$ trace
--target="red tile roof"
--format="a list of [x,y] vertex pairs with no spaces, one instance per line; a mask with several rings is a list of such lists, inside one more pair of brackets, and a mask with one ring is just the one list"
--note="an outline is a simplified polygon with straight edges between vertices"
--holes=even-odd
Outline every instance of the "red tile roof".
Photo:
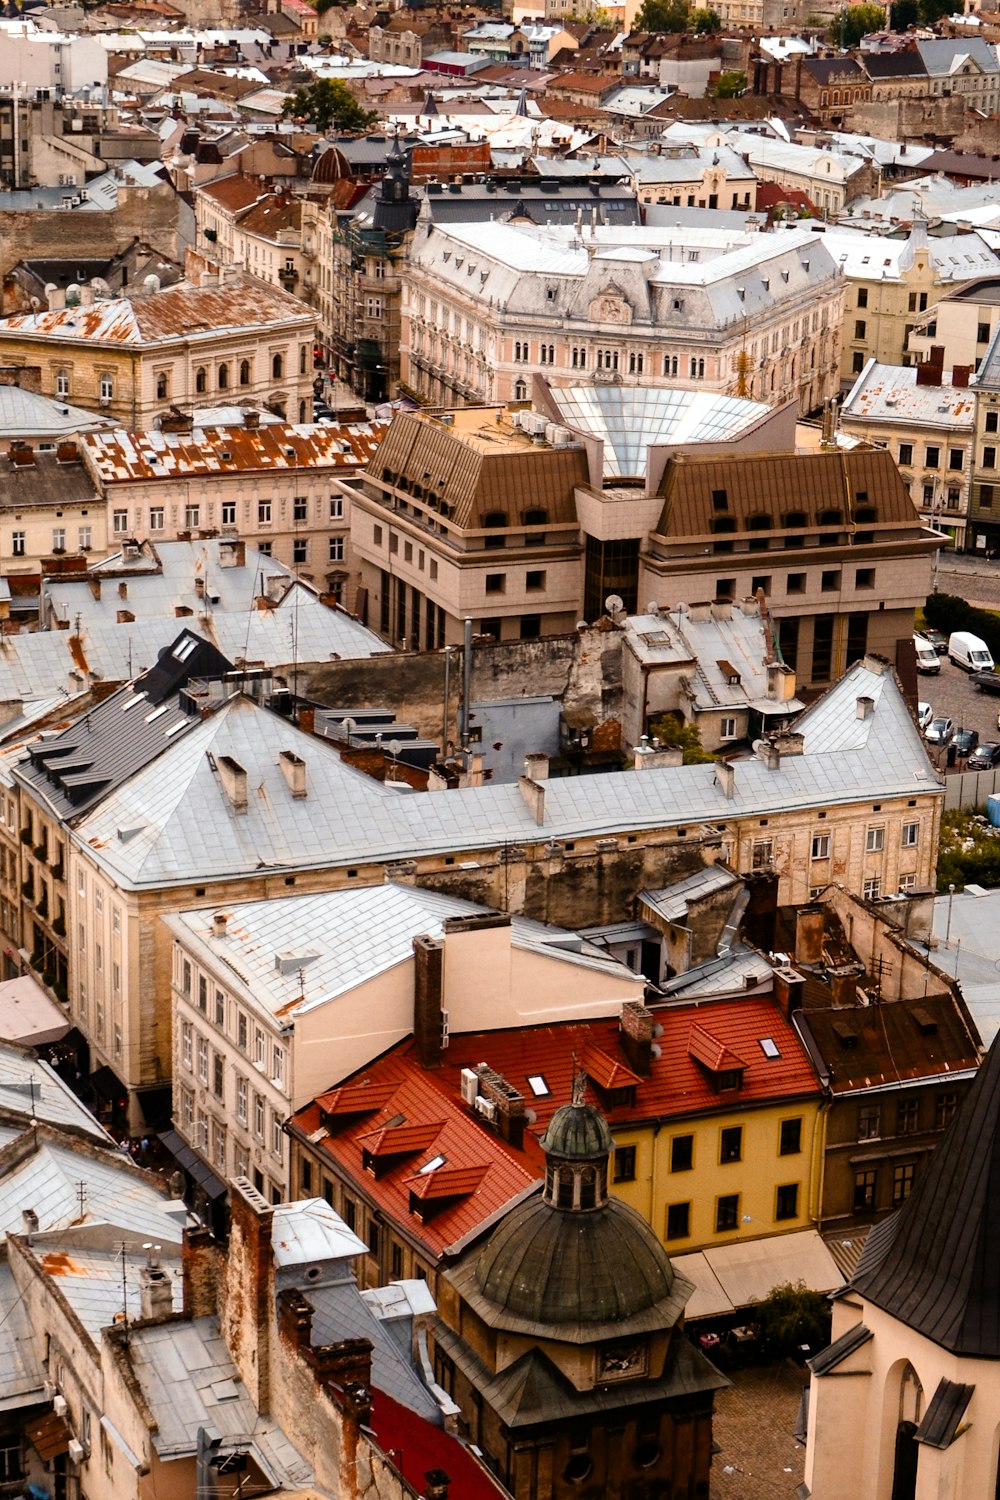
[[444,1127],[443,1119],[421,1124],[410,1125],[400,1124],[374,1130],[361,1135],[357,1138],[371,1157],[410,1155],[423,1152],[433,1144]]
[[426,1474],[435,1469],[443,1470],[451,1480],[450,1494],[463,1500],[498,1500],[509,1493],[499,1486],[456,1437],[420,1417],[385,1393],[375,1389],[370,1423],[380,1447],[393,1459],[415,1495],[426,1492]]
[[[613,1130],[665,1118],[686,1118],[819,1093],[818,1079],[795,1030],[769,998],[746,998],[656,1010],[662,1032],[648,1078],[640,1077],[627,1062],[616,1020],[569,1023],[533,1028],[452,1035],[441,1067],[423,1069],[411,1038],[366,1067],[363,1074],[302,1109],[293,1119],[295,1134],[312,1138],[324,1118],[333,1129],[315,1145],[383,1214],[424,1246],[434,1260],[457,1242],[486,1229],[495,1216],[540,1179],[544,1160],[539,1141],[555,1110],[570,1099],[574,1074],[581,1063],[591,1081],[591,1095],[606,1113]],[[461,1071],[485,1061],[525,1098],[530,1120],[521,1148],[502,1140],[461,1097]],[[720,1097],[712,1086],[711,1071],[742,1069],[742,1086]],[[394,1159],[389,1154],[392,1138],[425,1143]],[[363,1152],[380,1149],[378,1177],[364,1167]],[[528,1077],[541,1078],[549,1091],[537,1096]],[[433,1217],[420,1215],[420,1203],[440,1204]],[[632,1095],[612,1104],[612,1090],[631,1089]],[[440,1155],[445,1161],[430,1173],[419,1170]],[[778,1055],[768,1058],[761,1043],[771,1040]]]

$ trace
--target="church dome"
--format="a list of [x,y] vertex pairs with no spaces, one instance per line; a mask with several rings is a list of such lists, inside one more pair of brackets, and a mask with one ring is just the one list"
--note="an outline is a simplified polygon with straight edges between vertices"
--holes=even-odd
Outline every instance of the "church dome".
[[609,1154],[614,1144],[607,1121],[598,1109],[585,1103],[572,1102],[561,1107],[554,1113],[541,1142],[545,1152],[570,1159],[598,1158]]
[[628,1318],[669,1297],[675,1275],[669,1259],[646,1220],[620,1200],[610,1199],[594,1213],[561,1212],[542,1197],[534,1197],[511,1212],[491,1235],[477,1261],[476,1278],[482,1294],[510,1314],[544,1325],[601,1323]]
[[353,174],[351,166],[343,152],[336,145],[330,145],[318,158],[312,172],[312,181],[318,184],[331,184],[352,178]]

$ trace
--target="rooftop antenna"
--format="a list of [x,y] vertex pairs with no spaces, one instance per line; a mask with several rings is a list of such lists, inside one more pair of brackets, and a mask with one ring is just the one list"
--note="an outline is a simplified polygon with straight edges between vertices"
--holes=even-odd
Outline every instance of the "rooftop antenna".
[[127,1350],[129,1346],[127,1296],[127,1268],[126,1241],[119,1242],[117,1259],[120,1255],[122,1276],[122,1290],[123,1302],[122,1319],[124,1342]]

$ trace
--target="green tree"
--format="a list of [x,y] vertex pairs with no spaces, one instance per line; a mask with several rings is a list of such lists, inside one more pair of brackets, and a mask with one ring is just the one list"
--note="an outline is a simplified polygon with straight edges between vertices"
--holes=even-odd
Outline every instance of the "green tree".
[[919,18],[919,8],[916,0],[895,0],[890,9],[890,27],[893,31],[900,32],[906,31],[916,26]]
[[746,73],[741,71],[723,71],[711,91],[716,98],[725,99],[738,97],[746,91],[748,81]]
[[814,1352],[830,1343],[831,1313],[827,1299],[822,1293],[809,1290],[800,1282],[777,1285],[767,1297],[754,1304],[754,1320],[757,1324],[760,1352],[765,1357],[785,1357],[807,1344]]
[[918,0],[919,16],[922,25],[931,26],[952,13],[955,7],[951,0]]
[[332,129],[339,131],[364,131],[378,122],[377,112],[364,110],[344,83],[337,79],[321,79],[310,85],[297,88],[285,101],[283,116],[308,120],[318,131],[325,133]]
[[710,34],[718,32],[721,28],[721,20],[717,12],[709,8],[697,9],[691,13],[689,25],[691,30],[696,34]]
[[833,44],[846,48],[856,47],[864,35],[884,29],[885,23],[885,12],[882,7],[875,4],[862,3],[846,7],[830,22],[829,37]]
[[699,731],[696,726],[687,724],[678,713],[668,712],[653,717],[650,721],[650,730],[651,736],[659,739],[663,745],[680,746],[683,751],[683,764],[687,765],[711,763],[717,758],[703,748]]
[[680,33],[686,31],[688,27],[690,12],[689,0],[645,0],[636,18],[634,30],[640,32],[659,32]]

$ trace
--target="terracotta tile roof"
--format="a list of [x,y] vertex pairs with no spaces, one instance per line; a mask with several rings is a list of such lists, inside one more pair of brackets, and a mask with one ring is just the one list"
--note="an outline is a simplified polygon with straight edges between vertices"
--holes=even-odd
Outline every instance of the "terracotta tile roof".
[[120,429],[101,434],[87,434],[102,440],[86,443],[88,457],[104,483],[175,479],[186,476],[264,471],[328,468],[352,470],[368,465],[387,427],[382,423],[300,425],[269,422],[256,428],[204,425],[189,433],[142,432],[133,434]]
[[[684,1118],[819,1094],[818,1078],[795,1031],[770,998],[744,999],[656,1010],[662,1033],[648,1079],[634,1073],[620,1045],[618,1021],[601,1020],[522,1029],[452,1035],[442,1066],[424,1070],[410,1039],[367,1066],[362,1074],[320,1097],[293,1116],[292,1132],[313,1144],[377,1209],[437,1259],[458,1242],[487,1228],[494,1218],[540,1179],[545,1161],[539,1142],[555,1110],[570,1099],[574,1074],[581,1060],[591,1082],[591,1094],[606,1112],[613,1131],[657,1119]],[[485,1061],[527,1102],[530,1122],[521,1147],[504,1142],[462,1098],[460,1073]],[[742,1068],[743,1085],[720,1098],[689,1045],[695,1028],[715,1044],[707,1050],[714,1066]],[[402,1130],[411,1143],[426,1141],[422,1148],[394,1161],[383,1148],[377,1176],[365,1168],[364,1152]],[[612,1090],[633,1089],[632,1099],[612,1103]],[[433,1216],[421,1214],[421,1204],[440,1204]],[[445,1159],[428,1173],[419,1170],[440,1157]],[[333,1130],[316,1138],[324,1123]]]
[[391,1157],[423,1153],[436,1141],[444,1126],[443,1119],[414,1125],[389,1125],[363,1134],[356,1138],[370,1157]]
[[233,212],[246,208],[255,203],[261,197],[264,190],[259,180],[242,174],[236,174],[198,186],[197,193],[211,199],[221,207]]
[[248,232],[272,237],[280,231],[297,230],[301,228],[302,203],[300,199],[288,200],[279,195],[270,195],[254,204],[245,215],[241,216],[239,222],[240,228]]
[[688,1047],[689,1055],[713,1072],[735,1069],[743,1070],[746,1066],[745,1060],[739,1057],[718,1038],[699,1023],[695,1023],[690,1029]]

